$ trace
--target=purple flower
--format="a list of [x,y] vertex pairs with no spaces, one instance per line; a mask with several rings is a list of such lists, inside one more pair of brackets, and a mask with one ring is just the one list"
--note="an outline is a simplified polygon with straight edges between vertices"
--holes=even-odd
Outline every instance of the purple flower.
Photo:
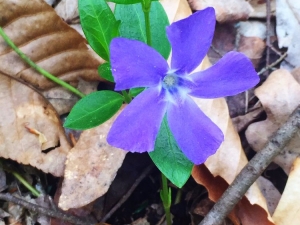
[[156,51],[142,42],[121,38],[113,39],[110,46],[110,56],[112,71],[116,84],[115,90],[122,90],[137,87],[146,87],[147,89],[137,96],[124,110],[115,121],[108,135],[107,142],[113,146],[132,152],[142,152],[154,150],[155,141],[163,118],[166,115],[170,129],[179,147],[190,161],[196,164],[201,164],[218,149],[224,138],[221,131],[198,107],[190,96],[205,98],[216,98],[238,94],[258,84],[259,78],[249,59],[240,53],[230,52],[209,69],[199,72],[191,73],[201,62],[208,50],[212,41],[216,21],[214,8],[207,8],[194,14],[167,27],[167,35],[172,47],[172,59],[170,68],[164,58]]

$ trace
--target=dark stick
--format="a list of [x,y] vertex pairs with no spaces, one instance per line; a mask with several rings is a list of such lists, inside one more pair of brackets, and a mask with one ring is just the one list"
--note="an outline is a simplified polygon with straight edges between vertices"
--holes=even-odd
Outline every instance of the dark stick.
[[129,198],[138,185],[151,171],[154,167],[152,164],[151,165],[147,167],[135,181],[134,183],[128,191],[119,201],[105,216],[101,219],[101,223],[103,223],[110,218],[115,211]]
[[96,224],[89,221],[85,221],[75,216],[66,214],[60,211],[54,211],[48,208],[43,207],[26,201],[20,198],[14,196],[8,193],[0,193],[0,199],[6,201],[15,203],[15,204],[23,206],[23,207],[28,209],[31,211],[42,214],[59,219],[70,222],[71,223],[81,225],[89,225]]
[[298,106],[286,123],[282,125],[280,129],[274,134],[270,140],[262,150],[255,155],[241,171],[232,183],[217,202],[212,209],[206,216],[199,225],[217,225],[221,224],[226,217],[232,210],[239,200],[241,200],[244,195],[249,188],[266,168],[281,151],[288,143],[300,128],[300,107]]

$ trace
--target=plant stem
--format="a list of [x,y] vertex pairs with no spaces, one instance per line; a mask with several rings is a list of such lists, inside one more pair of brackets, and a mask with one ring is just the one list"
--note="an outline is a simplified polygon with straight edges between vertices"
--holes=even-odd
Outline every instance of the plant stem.
[[2,28],[1,26],[0,28],[0,34],[6,42],[22,59],[33,68],[37,71],[43,75],[47,78],[56,83],[62,86],[80,97],[84,97],[85,95],[77,89],[67,83],[56,77],[40,67],[27,57],[12,41],[5,33]]
[[152,45],[151,38],[151,34],[150,19],[150,15],[151,1],[149,0],[147,1],[142,1],[142,6],[144,14],[145,22],[146,36],[147,40],[147,44],[150,46]]
[[144,11],[145,21],[146,31],[147,43],[150,47],[152,45],[151,36],[150,21],[150,13],[149,11],[147,12]]
[[162,184],[162,189],[160,193],[160,196],[162,200],[165,212],[167,225],[171,225],[172,223],[171,215],[170,211],[171,201],[171,189],[168,188],[168,181],[164,174],[162,173],[161,172]]
[[126,90],[122,90],[122,93],[124,97],[125,102],[128,104],[130,103],[132,99],[131,98],[128,94]]
[[41,194],[31,185],[18,173],[14,171],[11,171],[12,174],[27,188],[34,196],[39,197]]
[[182,194],[182,189],[180,189],[182,188],[178,189],[175,199],[174,204],[178,204],[181,200]]

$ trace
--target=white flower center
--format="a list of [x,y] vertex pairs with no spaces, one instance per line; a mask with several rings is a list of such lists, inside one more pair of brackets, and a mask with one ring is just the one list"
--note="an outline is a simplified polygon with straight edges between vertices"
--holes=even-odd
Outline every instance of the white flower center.
[[174,86],[178,83],[178,78],[176,76],[172,75],[166,75],[163,80],[163,82],[168,88]]

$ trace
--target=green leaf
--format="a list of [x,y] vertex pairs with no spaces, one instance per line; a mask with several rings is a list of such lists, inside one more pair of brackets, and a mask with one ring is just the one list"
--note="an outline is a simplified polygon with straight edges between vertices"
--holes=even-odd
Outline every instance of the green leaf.
[[113,38],[117,36],[118,32],[115,32],[118,30],[119,22],[117,22],[111,10],[105,0],[79,0],[78,4],[81,23],[84,33],[90,45],[96,53],[104,59],[108,61],[109,57],[109,46],[110,42]]
[[189,161],[179,148],[168,126],[167,120],[164,116],[156,141],[154,151],[149,152],[150,157],[161,172],[175,185],[180,188],[184,185],[190,176],[193,167],[193,163]]
[[[117,19],[122,21],[120,27],[120,36],[141,41],[145,43],[147,39],[146,36],[145,21],[144,14],[141,4],[125,5],[121,5],[117,4],[115,10],[115,16]],[[169,24],[168,18],[162,6],[159,2],[152,2],[150,12],[150,21],[151,33],[152,47],[156,49],[163,57],[167,59],[170,53],[171,49],[170,44],[167,38],[166,33],[166,28]]]
[[64,124],[64,127],[82,130],[92,128],[97,126],[103,123],[112,117],[120,108],[123,102],[123,96],[115,92],[111,91],[97,91],[99,92],[94,92],[88,95],[80,100],[76,104],[72,109]]
[[134,4],[139,3],[143,0],[106,0],[109,2],[113,2],[117,4]]
[[[142,2],[142,0],[107,0],[107,2],[113,2],[119,4],[134,4]],[[150,0],[153,1],[159,1],[157,0]]]
[[131,97],[135,97],[142,92],[145,88],[131,88],[129,91],[129,93]]
[[114,82],[114,80],[111,70],[111,66],[109,62],[106,62],[102,64],[98,67],[98,72],[100,76],[101,77],[111,82]]

